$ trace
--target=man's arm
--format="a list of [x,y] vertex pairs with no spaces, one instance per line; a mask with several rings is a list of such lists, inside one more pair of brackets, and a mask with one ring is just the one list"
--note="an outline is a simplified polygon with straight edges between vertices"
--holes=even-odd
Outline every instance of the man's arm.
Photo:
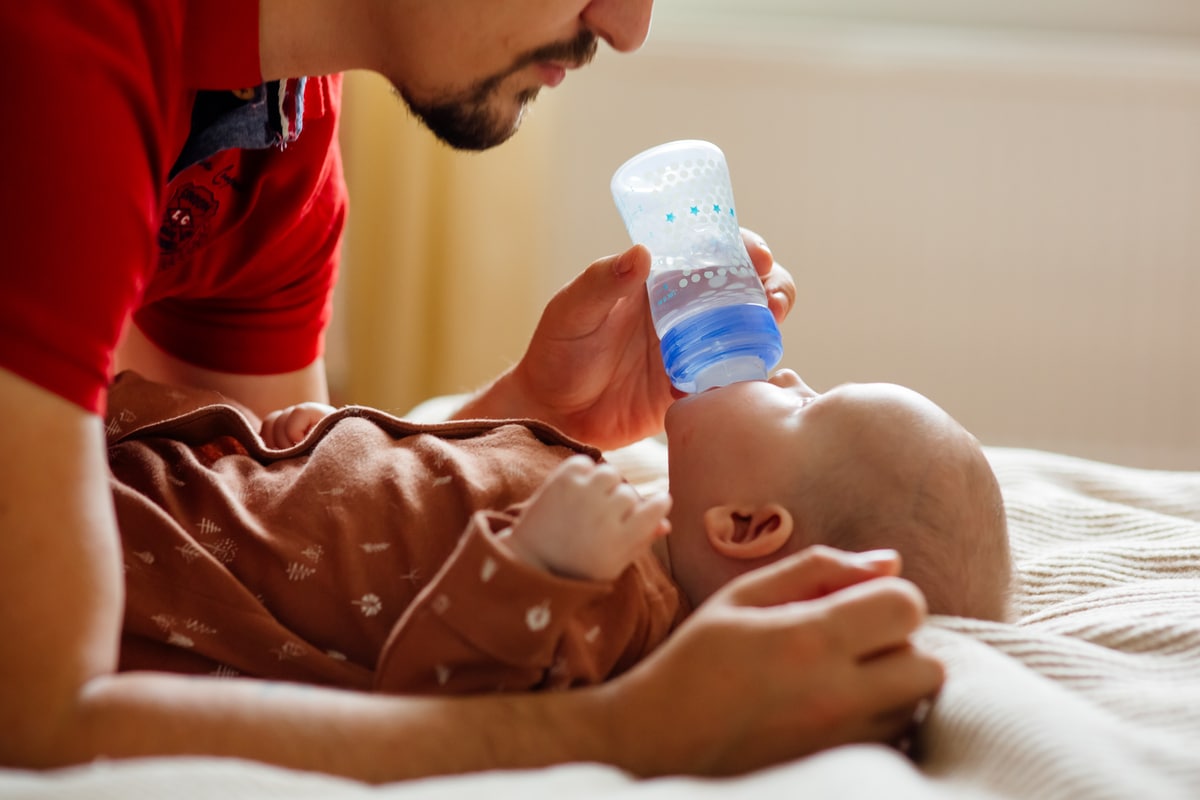
[[320,358],[301,370],[273,375],[245,375],[217,372],[190,364],[168,354],[152,342],[134,325],[130,323],[116,354],[116,371],[131,369],[148,379],[161,383],[207,389],[218,391],[246,406],[262,420],[273,411],[307,402],[328,403],[329,397],[324,361]]
[[0,764],[48,768],[108,756],[183,754],[228,755],[377,781],[505,766],[533,766],[575,759],[612,760],[603,738],[588,725],[601,711],[598,698],[587,695],[477,698],[469,701],[391,698],[246,680],[211,679],[144,673],[115,674],[122,616],[122,565],[108,482],[101,420],[7,372],[0,369],[0,447],[5,455],[0,471],[0,639],[9,643],[0,666],[0,727]]

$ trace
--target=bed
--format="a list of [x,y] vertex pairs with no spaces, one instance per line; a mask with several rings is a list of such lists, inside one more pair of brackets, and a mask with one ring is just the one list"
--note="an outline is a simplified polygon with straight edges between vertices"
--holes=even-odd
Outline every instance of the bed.
[[[943,692],[920,731],[916,762],[881,746],[847,746],[743,777],[715,781],[680,778],[639,781],[605,765],[575,764],[534,771],[494,772],[379,787],[233,760],[180,758],[107,762],[49,772],[0,770],[0,798],[136,798],[355,799],[428,800],[471,795],[526,800],[542,798],[801,797],[876,798],[1200,798],[1200,473],[1138,470],[1034,450],[991,448],[987,451],[1004,491],[1017,572],[1016,623],[1002,624],[935,616],[920,635],[946,662],[949,676]],[[650,489],[665,484],[665,447],[652,439],[610,455],[632,482]],[[416,416],[435,413],[426,405]]]

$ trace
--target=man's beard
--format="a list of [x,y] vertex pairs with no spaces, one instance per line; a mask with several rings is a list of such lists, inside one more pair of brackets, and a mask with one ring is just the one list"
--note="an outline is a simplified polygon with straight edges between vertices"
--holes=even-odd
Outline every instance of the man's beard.
[[545,46],[523,55],[508,69],[482,80],[469,89],[455,96],[424,103],[415,101],[405,92],[398,90],[407,107],[439,139],[456,149],[477,151],[491,148],[509,139],[518,129],[526,108],[537,96],[540,87],[525,90],[516,96],[520,109],[514,120],[493,106],[496,93],[505,79],[532,64],[552,62],[578,67],[592,61],[598,46],[596,36],[589,31],[583,31],[573,41]]

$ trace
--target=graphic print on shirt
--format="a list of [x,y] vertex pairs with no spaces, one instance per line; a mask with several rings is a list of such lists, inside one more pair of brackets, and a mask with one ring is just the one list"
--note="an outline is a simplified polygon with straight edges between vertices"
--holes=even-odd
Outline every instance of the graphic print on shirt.
[[205,240],[210,226],[220,206],[220,202],[209,188],[190,181],[176,189],[168,202],[163,215],[158,237],[160,253],[160,267],[170,267],[175,259],[185,256]]

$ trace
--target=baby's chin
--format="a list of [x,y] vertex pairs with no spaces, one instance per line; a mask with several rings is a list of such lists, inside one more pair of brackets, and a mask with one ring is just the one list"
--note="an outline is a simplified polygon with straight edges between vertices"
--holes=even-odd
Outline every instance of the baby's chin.
[[668,407],[665,418],[665,426],[669,433],[671,427],[687,420],[695,411],[697,407],[701,407],[713,398],[727,392],[734,384],[726,386],[718,386],[710,388],[700,393],[686,394],[678,398]]
[[668,407],[664,419],[664,429],[668,442],[668,446],[681,435],[683,431],[692,425],[691,421],[694,416],[694,404],[699,395],[687,395],[676,400]]

